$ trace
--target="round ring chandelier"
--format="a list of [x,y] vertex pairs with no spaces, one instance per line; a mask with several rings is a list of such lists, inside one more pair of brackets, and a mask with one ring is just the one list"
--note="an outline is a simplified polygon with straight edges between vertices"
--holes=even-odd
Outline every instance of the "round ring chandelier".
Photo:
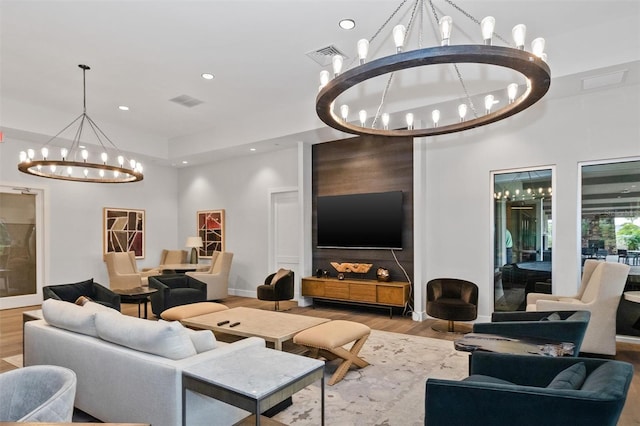
[[[143,180],[142,165],[133,159],[127,160],[120,152],[116,146],[86,113],[86,72],[91,67],[81,64],[77,66],[83,70],[83,111],[80,115],[44,144],[40,151],[43,159],[35,159],[35,150],[31,149],[20,152],[20,161],[18,165],[18,171],[40,177],[71,181],[101,183],[123,183],[134,182]],[[50,159],[49,154],[50,150],[47,146],[77,122],[78,126],[69,148],[64,147],[60,149],[60,159]],[[102,147],[101,162],[89,162],[89,151],[82,146],[80,141],[86,125]],[[108,141],[116,155],[117,165],[107,164],[109,157],[103,140]]]
[[[426,9],[425,0],[414,0],[409,26],[398,25],[392,30],[397,53],[367,62],[368,46],[405,4],[404,0],[371,39],[363,39],[358,42],[359,65],[342,72],[343,56],[337,55],[332,58],[333,79],[326,69],[320,73],[320,88],[316,100],[316,112],[320,119],[332,128],[349,133],[361,135],[425,137],[458,132],[486,125],[509,117],[525,110],[541,99],[549,91],[551,76],[544,51],[544,39],[538,38],[532,42],[532,52],[524,51],[525,26],[521,24],[515,26],[512,32],[516,47],[492,46],[493,36],[503,41],[502,37],[494,33],[495,19],[489,16],[480,22],[449,0],[445,1],[481,27],[484,44],[449,45],[453,21],[450,16],[439,18],[432,0],[427,0],[438,24],[442,39],[439,46],[404,51],[406,39],[416,16]],[[441,113],[436,109],[432,110],[431,125],[419,127],[417,118],[412,112],[406,113],[406,124],[390,126],[390,113],[384,112],[387,93],[392,84],[394,73],[407,69],[450,64],[454,69],[461,86],[458,109],[455,119],[445,123],[440,121]],[[476,109],[457,64],[474,64],[496,66],[512,70],[523,76],[524,84],[511,83],[504,89],[509,103],[497,109],[492,109],[496,102],[494,92],[484,95],[484,114]],[[336,102],[341,94],[360,84],[379,76],[389,76],[372,121],[367,121],[367,110],[359,110],[359,120],[350,120],[348,105],[343,104],[336,111]],[[470,109],[474,117],[465,118]]]

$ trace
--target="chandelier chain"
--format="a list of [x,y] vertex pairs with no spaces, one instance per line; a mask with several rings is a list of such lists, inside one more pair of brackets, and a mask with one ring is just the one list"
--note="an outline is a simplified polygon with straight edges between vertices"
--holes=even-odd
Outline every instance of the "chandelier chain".
[[[478,116],[475,106],[472,100],[465,83],[458,66],[456,63],[452,64],[454,68],[459,81],[463,90],[468,104],[475,118],[479,117]],[[436,24],[439,22],[439,17],[432,0],[429,1]],[[465,13],[449,0],[445,0],[451,5]],[[467,14],[471,19],[477,21],[472,16]]]
[[[478,25],[480,25],[480,21],[473,16],[469,13],[460,7],[451,0],[445,0],[447,3],[464,15],[472,21]],[[510,45],[509,41],[508,41],[498,34],[494,32],[493,35],[507,45]]]
[[406,2],[408,0],[403,0],[389,17],[381,26],[369,40],[370,43],[381,33],[384,28],[393,18],[396,15]]
[[[392,81],[394,73],[390,73],[386,86],[382,94],[380,102],[378,106],[372,122],[372,128],[374,128],[378,120],[381,111],[384,105],[384,102]],[[412,9],[412,11],[406,30],[406,34],[409,34],[413,25],[416,10],[418,6],[424,0],[416,0]],[[407,0],[404,0],[396,10],[390,18],[391,19],[398,11]],[[389,21],[388,19],[383,25],[383,28]],[[380,32],[381,28],[376,34],[376,35]],[[419,30],[421,35],[421,27]]]

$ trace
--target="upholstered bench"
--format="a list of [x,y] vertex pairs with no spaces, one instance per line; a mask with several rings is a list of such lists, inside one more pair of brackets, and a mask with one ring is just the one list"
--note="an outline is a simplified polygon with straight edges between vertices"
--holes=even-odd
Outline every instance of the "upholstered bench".
[[[305,330],[295,335],[293,340],[296,344],[310,348],[310,356],[317,358],[321,356],[329,360],[340,358],[342,361],[327,384],[332,385],[343,379],[352,364],[361,368],[369,365],[366,361],[358,356],[358,354],[370,334],[370,328],[366,325],[354,322],[341,320],[336,320],[318,325]],[[350,350],[341,347],[351,342],[354,342]]]
[[168,321],[179,321],[183,319],[197,316],[221,311],[229,309],[228,307],[222,304],[213,302],[199,302],[195,303],[177,306],[167,309],[160,314],[161,318]]

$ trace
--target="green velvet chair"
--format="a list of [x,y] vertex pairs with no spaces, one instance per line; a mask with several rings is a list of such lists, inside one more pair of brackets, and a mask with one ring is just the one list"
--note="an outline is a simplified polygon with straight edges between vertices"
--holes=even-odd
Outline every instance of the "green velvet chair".
[[474,323],[472,332],[477,333],[491,334],[514,338],[523,337],[561,342],[570,342],[575,345],[574,356],[578,356],[590,318],[590,311],[524,312],[493,312],[491,323]]
[[470,376],[460,381],[429,378],[426,383],[425,412],[424,424],[429,426],[474,425],[516,425],[520,426],[567,425],[612,426],[616,425],[622,411],[633,374],[633,366],[629,363],[606,359],[571,357],[555,357],[501,354],[485,352],[475,352],[470,361]]

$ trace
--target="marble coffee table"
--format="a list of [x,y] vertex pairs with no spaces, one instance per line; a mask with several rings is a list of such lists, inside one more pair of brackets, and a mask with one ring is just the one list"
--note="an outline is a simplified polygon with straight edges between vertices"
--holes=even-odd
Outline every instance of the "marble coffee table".
[[324,425],[325,404],[324,397],[324,361],[319,360],[262,347],[249,347],[242,350],[227,354],[214,360],[185,367],[182,372],[182,426],[188,425],[188,416],[186,400],[187,391],[197,392],[242,409],[254,414],[246,421],[239,424],[282,424],[274,420],[263,417],[260,414],[273,407],[314,382],[320,379],[321,405],[321,425]]

